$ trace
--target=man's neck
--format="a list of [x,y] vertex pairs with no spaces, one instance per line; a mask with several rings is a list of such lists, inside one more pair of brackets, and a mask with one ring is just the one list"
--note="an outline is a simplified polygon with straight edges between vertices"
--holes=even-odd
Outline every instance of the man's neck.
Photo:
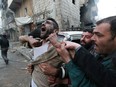
[[48,42],[49,46],[48,44],[48,50],[52,45],[48,40],[44,39],[42,41],[42,45],[43,45]]
[[46,39],[43,39],[42,41],[42,45],[48,42]]

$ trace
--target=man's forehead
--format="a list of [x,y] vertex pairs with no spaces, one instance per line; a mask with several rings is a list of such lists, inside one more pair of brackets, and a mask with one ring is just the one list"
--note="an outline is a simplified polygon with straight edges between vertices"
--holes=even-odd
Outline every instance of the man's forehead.
[[93,31],[94,32],[103,32],[108,31],[109,33],[110,28],[110,24],[108,23],[102,23],[98,25],[97,25]]
[[93,34],[87,31],[82,33],[84,34],[82,35],[93,35]]
[[53,21],[48,19],[49,20],[44,21],[46,22],[50,22],[53,23]]

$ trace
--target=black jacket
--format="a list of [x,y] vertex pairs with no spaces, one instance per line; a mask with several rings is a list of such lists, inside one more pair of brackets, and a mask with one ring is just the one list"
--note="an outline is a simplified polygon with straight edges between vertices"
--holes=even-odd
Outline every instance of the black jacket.
[[1,36],[0,39],[0,44],[1,48],[8,48],[9,46],[9,42],[7,38],[3,36]]
[[[111,55],[107,56],[106,55],[106,59],[111,59],[111,61],[110,61],[108,66],[107,63],[105,65],[105,61],[104,64],[102,59],[104,59],[103,57],[100,61],[96,60],[96,58],[92,55],[85,49],[82,47],[78,50],[77,50],[74,58],[73,61],[74,64],[77,65],[85,72],[87,77],[88,77],[92,80],[100,87],[116,87],[116,72],[115,68],[116,64],[115,59],[116,61],[116,53],[112,53]],[[109,67],[110,64],[111,67]]]

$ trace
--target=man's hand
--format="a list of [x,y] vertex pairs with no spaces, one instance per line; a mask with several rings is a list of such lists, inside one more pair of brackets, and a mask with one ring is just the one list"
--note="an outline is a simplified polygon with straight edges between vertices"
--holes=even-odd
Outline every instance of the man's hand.
[[54,76],[48,76],[48,81],[50,85],[57,83],[56,82],[56,77]]
[[52,33],[54,34],[50,34],[48,38],[47,38],[56,49],[59,54],[66,64],[67,63],[70,61],[70,58],[74,58],[75,50],[76,48],[80,47],[80,45],[76,43],[68,41],[59,42],[57,41],[57,37],[56,33]]
[[32,64],[28,64],[27,69],[30,74],[32,74],[32,73],[34,69],[33,65]]
[[69,84],[69,82],[68,78],[63,79],[57,78],[53,76],[48,76],[48,81],[50,85],[55,84],[53,85],[57,84],[55,85],[60,84]]
[[26,35],[22,35],[24,36],[19,36],[19,41],[22,43],[28,42],[28,37],[30,36]]
[[65,47],[66,43],[63,43],[63,41],[57,49],[56,47],[56,49],[58,53],[64,61],[66,63],[68,63],[71,59],[70,60],[71,56],[69,52]]
[[50,34],[48,38],[46,39],[50,41],[53,46],[57,48],[60,47],[60,42],[57,41],[58,38],[57,37],[56,33],[51,33],[53,34]]
[[66,43],[65,48],[67,49],[74,50],[80,47],[81,45],[77,43],[69,41],[64,41],[65,45]]
[[54,76],[58,73],[57,72],[58,69],[47,63],[43,63],[39,64],[40,69],[45,73],[43,74]]
[[41,42],[40,42],[34,38],[32,37],[34,36],[23,35],[25,36],[20,36],[19,39],[22,43],[28,42],[29,43],[31,47],[37,47],[41,45]]

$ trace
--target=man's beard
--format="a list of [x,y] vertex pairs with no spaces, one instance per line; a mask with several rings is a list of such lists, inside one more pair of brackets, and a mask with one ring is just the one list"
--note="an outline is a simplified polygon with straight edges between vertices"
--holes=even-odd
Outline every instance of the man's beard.
[[85,45],[81,44],[85,49],[89,50],[93,44],[93,42],[89,42],[91,43],[86,43]]
[[51,33],[53,33],[53,30],[47,30],[44,35],[40,36],[42,38],[40,39],[44,39],[48,38]]

